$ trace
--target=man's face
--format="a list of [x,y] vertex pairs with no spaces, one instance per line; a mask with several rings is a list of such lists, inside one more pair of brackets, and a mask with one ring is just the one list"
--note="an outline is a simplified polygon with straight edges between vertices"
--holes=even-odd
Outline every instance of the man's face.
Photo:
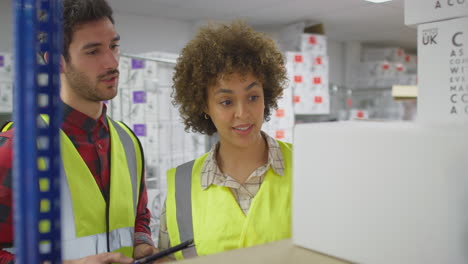
[[65,85],[64,89],[71,89],[73,94],[84,100],[97,102],[111,99],[116,96],[119,76],[118,68],[120,52],[119,49],[119,36],[115,31],[114,26],[108,18],[104,18],[99,20],[83,24],[77,27],[72,37],[72,41],[69,47],[69,61],[63,61],[63,71],[68,87]]

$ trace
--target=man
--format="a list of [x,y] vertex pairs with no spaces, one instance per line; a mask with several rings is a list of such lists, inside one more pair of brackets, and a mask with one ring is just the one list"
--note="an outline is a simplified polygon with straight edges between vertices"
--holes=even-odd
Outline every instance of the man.
[[[119,54],[119,36],[115,30],[112,10],[105,0],[63,0],[63,16],[64,46],[61,61],[61,85],[60,96],[63,103],[63,117],[61,141],[61,147],[64,175],[62,194],[62,250],[65,263],[130,263],[132,258],[140,258],[158,251],[153,244],[149,227],[150,213],[147,208],[147,196],[144,175],[143,153],[137,138],[127,127],[108,118],[103,101],[111,99],[117,95]],[[0,134],[0,234],[0,264],[14,262],[14,255],[4,249],[13,247],[12,195],[11,185],[12,179],[12,151],[14,128]],[[49,55],[45,54],[46,61]]]

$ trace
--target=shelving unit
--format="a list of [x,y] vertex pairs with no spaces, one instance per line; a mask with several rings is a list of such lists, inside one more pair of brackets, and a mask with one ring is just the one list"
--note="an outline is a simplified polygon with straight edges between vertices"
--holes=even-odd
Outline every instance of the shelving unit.
[[[13,4],[15,40],[15,74],[14,83],[15,91],[14,102],[15,110],[13,116],[15,132],[13,175],[15,242],[16,263],[61,263],[60,196],[60,166],[59,129],[61,117],[59,107],[59,70],[61,43],[61,0],[15,0]],[[40,56],[45,52],[49,52],[49,61],[46,65]],[[47,115],[49,119],[49,125],[45,125],[41,115]]]

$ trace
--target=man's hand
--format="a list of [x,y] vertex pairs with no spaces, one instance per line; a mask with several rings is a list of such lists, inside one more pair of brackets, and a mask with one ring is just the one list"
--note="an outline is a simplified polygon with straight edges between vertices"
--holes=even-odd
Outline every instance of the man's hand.
[[[159,252],[159,249],[147,244],[141,244],[134,247],[134,257],[136,260],[146,256],[148,256],[156,253]],[[164,258],[160,259],[153,263],[160,263],[164,262],[171,261],[171,260],[167,258]]]
[[127,257],[121,253],[103,253],[99,254],[85,257],[80,259],[73,260],[69,260],[62,262],[65,264],[107,264],[114,263],[129,264],[133,262],[133,259]]

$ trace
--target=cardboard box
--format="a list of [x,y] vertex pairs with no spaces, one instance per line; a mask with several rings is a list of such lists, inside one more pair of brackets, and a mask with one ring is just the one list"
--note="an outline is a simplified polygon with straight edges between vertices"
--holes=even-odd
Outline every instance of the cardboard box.
[[327,56],[327,39],[325,35],[315,34],[307,34],[305,33],[300,35],[301,44],[300,48],[301,52],[307,52],[315,55],[316,56]]
[[291,240],[283,240],[263,245],[247,248],[234,250],[218,254],[194,258],[176,262],[173,263],[188,264],[217,264],[221,263],[226,264],[236,264],[240,263],[247,264],[258,264],[262,263],[275,264],[284,264],[288,263],[301,264],[345,264],[349,262],[321,254],[317,252],[305,249],[294,245]]
[[468,125],[424,125],[407,122],[382,122],[356,121],[333,123],[301,124],[295,126],[293,162],[294,173],[293,190],[293,241],[297,245],[356,263],[389,264],[439,264],[443,263],[458,264],[468,264],[466,232],[468,219],[467,203],[468,161]]
[[468,17],[427,24],[418,26],[418,84],[419,88],[418,101],[418,121],[426,123],[468,123],[468,60],[466,47],[468,47]]
[[404,62],[406,57],[405,55],[405,51],[403,49],[399,48],[367,48],[362,51],[362,61],[365,62],[388,61],[386,62]]
[[464,0],[405,0],[405,25],[415,25],[450,19],[461,17],[468,16],[468,1]]
[[1,82],[0,80],[0,113],[11,113],[13,110],[13,86],[11,82]]

